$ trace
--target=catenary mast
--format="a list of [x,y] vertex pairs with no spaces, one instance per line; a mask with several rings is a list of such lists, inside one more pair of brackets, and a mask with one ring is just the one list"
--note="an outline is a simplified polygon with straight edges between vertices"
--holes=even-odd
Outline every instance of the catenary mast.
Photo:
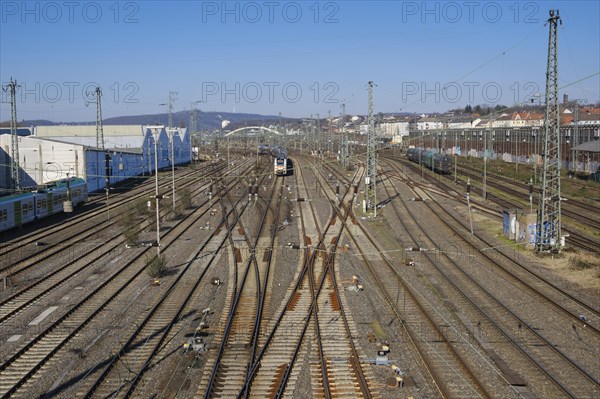
[[561,193],[560,186],[560,150],[558,80],[558,54],[557,27],[560,19],[558,10],[550,10],[550,16],[547,22],[549,26],[549,34],[546,79],[546,108],[544,124],[543,157],[543,164],[541,172],[541,194],[539,201],[536,230],[535,252],[540,253],[545,252],[560,253],[561,243],[561,210],[560,197]]
[[367,159],[366,166],[367,166],[365,182],[365,211],[372,210],[374,216],[376,216],[376,173],[375,122],[373,111],[373,81],[368,81],[368,120],[367,143]]

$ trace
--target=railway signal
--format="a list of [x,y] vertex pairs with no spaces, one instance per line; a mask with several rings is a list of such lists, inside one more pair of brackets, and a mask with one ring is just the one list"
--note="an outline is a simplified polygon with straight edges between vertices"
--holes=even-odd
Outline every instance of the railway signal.
[[532,178],[530,178],[529,185],[529,196],[530,210],[530,214],[533,214],[532,208],[533,190],[533,183]]
[[472,236],[473,234],[473,227],[471,210],[470,199],[470,195],[471,187],[470,178],[468,178],[467,181],[466,197],[467,201],[469,218],[470,226],[470,230]]

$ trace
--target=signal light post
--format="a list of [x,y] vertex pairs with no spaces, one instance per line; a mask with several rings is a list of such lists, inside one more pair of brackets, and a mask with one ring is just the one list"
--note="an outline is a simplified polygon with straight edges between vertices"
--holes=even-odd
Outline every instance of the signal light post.
[[172,210],[174,216],[176,212],[176,204],[175,187],[174,160],[175,162],[174,153],[174,138],[177,131],[177,129],[173,128],[171,128],[167,130],[167,132],[169,137],[171,149],[171,158],[172,180],[172,195],[173,199],[172,204]]
[[470,225],[470,230],[472,236],[473,234],[473,226],[471,210],[470,195],[471,187],[470,178],[468,178],[467,181],[467,187],[466,196],[468,208],[469,219]]
[[154,199],[155,197],[156,217],[156,236],[157,256],[160,256],[160,221],[159,200],[163,197],[159,195],[158,180],[158,163],[157,146],[157,142],[160,136],[160,132],[164,129],[164,126],[153,126],[149,128],[151,129],[154,141],[155,178],[155,192]]

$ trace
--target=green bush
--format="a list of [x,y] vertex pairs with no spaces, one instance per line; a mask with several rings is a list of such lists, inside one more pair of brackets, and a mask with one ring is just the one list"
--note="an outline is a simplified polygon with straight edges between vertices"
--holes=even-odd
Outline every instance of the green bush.
[[184,189],[179,191],[179,203],[177,207],[177,212],[178,214],[182,214],[184,210],[189,208],[191,205],[191,194],[189,190],[188,189]]
[[153,278],[158,278],[166,274],[167,269],[166,264],[166,260],[164,256],[155,255],[146,260],[146,265],[148,274]]
[[575,256],[570,259],[571,263],[571,266],[573,269],[584,270],[593,268],[595,266],[593,262],[587,261],[578,256]]
[[136,219],[136,213],[134,208],[130,208],[121,215],[117,223],[122,227],[122,232],[126,239],[127,244],[133,245],[136,244],[139,236],[139,232],[138,223]]

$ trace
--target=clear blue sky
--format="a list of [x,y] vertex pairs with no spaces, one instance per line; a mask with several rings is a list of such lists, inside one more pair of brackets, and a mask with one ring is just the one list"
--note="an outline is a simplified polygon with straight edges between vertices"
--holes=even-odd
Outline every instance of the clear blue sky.
[[[21,84],[17,103],[18,119],[49,119],[53,121],[94,121],[95,105],[85,106],[85,96],[98,84],[103,88],[103,117],[165,112],[169,91],[177,92],[174,111],[189,110],[191,101],[205,101],[197,106],[202,110],[247,112],[300,117],[341,113],[340,103],[345,102],[347,113],[367,113],[367,82],[372,79],[375,83],[375,112],[440,112],[469,104],[511,105],[529,100],[534,93],[544,93],[548,35],[548,28],[544,26],[550,8],[559,9],[564,24],[559,28],[559,75],[562,94],[598,103],[600,87],[600,10],[598,1],[429,1],[261,1],[251,2],[193,1],[75,1],[5,1],[0,2],[0,79],[5,85],[12,76]],[[3,92],[0,120],[10,119],[8,97]]]

